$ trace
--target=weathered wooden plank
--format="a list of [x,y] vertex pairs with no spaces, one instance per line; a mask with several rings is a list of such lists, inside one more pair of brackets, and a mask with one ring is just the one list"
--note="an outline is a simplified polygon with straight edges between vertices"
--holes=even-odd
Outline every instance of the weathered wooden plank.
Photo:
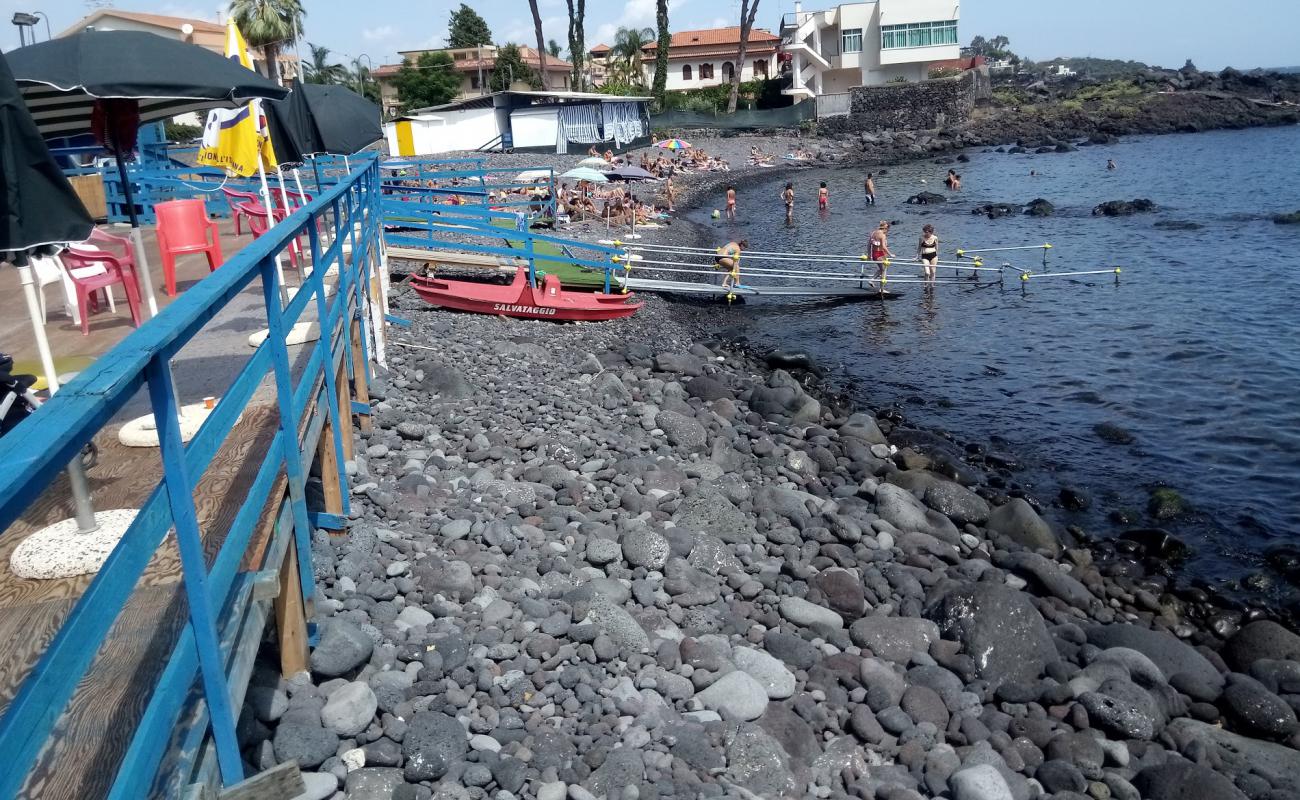
[[305,785],[302,779],[296,762],[288,762],[251,777],[240,783],[225,789],[219,793],[219,800],[290,800],[305,791]]

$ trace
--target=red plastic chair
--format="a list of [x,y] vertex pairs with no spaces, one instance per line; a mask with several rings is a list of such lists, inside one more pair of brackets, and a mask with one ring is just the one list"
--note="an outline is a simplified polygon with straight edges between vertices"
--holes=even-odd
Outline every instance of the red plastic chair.
[[258,202],[259,198],[256,193],[241,191],[222,186],[221,191],[225,197],[234,220],[236,235],[242,235],[242,220],[246,216],[239,206],[247,202]]
[[[265,207],[259,204],[251,203],[245,203],[240,206],[242,212],[249,221],[250,230],[255,240],[265,234],[269,229]],[[296,239],[288,247],[291,267],[295,270],[299,269],[298,257],[299,245]],[[280,208],[274,208],[272,213],[276,222],[281,222],[288,216],[288,212]]]
[[119,284],[123,286],[134,326],[138,327],[142,324],[141,305],[137,280],[133,266],[112,253],[97,247],[89,250],[72,244],[61,255],[60,259],[69,278],[75,286],[83,335],[89,335],[89,315],[98,309],[98,293],[102,291],[107,304],[111,287]]
[[[287,198],[288,204],[287,211],[291,212],[301,207],[310,203],[313,199],[311,195],[290,190],[285,190],[282,195],[281,191],[277,187],[270,190],[273,201],[273,205],[278,209],[286,209],[285,201]],[[253,202],[257,202],[259,198],[252,198]]]
[[196,199],[164,201],[154,206],[157,222],[157,235],[163,263],[167,295],[175,297],[175,256],[193,253],[205,253],[212,272],[223,263],[217,224],[209,219],[204,201]]

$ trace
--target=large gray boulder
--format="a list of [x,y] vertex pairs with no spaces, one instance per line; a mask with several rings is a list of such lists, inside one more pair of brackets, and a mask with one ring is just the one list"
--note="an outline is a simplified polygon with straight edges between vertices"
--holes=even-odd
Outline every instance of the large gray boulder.
[[924,503],[931,508],[945,515],[958,524],[968,523],[978,525],[985,523],[991,514],[988,502],[971,490],[952,481],[937,479],[925,489],[923,497]]
[[418,385],[420,389],[443,400],[458,400],[470,397],[476,392],[475,387],[468,382],[460,371],[452,367],[434,362],[427,361],[419,365],[419,369],[423,372],[423,378]]
[[1255,662],[1262,659],[1281,660],[1300,660],[1300,637],[1281,625],[1270,620],[1258,620],[1245,626],[1228,640],[1221,653],[1225,661],[1232,667],[1241,672],[1247,672]]
[[1160,705],[1153,695],[1130,681],[1118,678],[1109,678],[1103,682],[1095,692],[1086,692],[1080,696],[1079,701],[1086,711],[1093,726],[1125,739],[1151,740],[1163,729],[1166,720]]
[[987,519],[987,527],[990,531],[1010,539],[1031,550],[1048,550],[1055,556],[1060,556],[1061,545],[1048,523],[1042,519],[1028,502],[1021,498],[1012,498],[1010,502],[993,510]]
[[312,672],[325,677],[337,677],[350,672],[363,664],[370,658],[374,644],[373,640],[354,623],[340,618],[329,618],[322,623],[318,646],[311,652],[310,661]]
[[960,543],[960,533],[952,521],[942,514],[928,508],[907,489],[888,483],[881,483],[876,490],[876,514],[902,532],[917,531],[928,534],[949,544],[956,545]]
[[749,721],[759,718],[766,709],[769,699],[768,691],[764,686],[744,671],[738,671],[724,675],[708,687],[696,694],[695,698],[707,708],[716,711],[726,720]]
[[942,634],[961,643],[964,651],[974,659],[978,675],[995,687],[1004,682],[1029,683],[1038,678],[1046,664],[1058,659],[1058,654],[1041,616],[1028,596],[1004,585],[989,583],[960,585],[948,591],[928,616],[937,623]]
[[749,543],[756,531],[752,518],[739,509],[716,487],[709,485],[700,489],[681,502],[674,515],[673,521],[680,527],[690,531],[710,534],[729,544]]
[[858,646],[869,650],[877,657],[905,665],[921,654],[927,653],[931,642],[940,638],[939,628],[934,621],[918,618],[886,617],[864,617],[852,623],[849,630],[851,640]]
[[870,414],[860,412],[850,416],[838,430],[839,435],[843,438],[852,438],[867,442],[869,444],[885,444],[887,440],[881,431],[874,416]]
[[1112,624],[1088,626],[1085,630],[1089,642],[1101,648],[1125,647],[1142,653],[1159,667],[1167,680],[1179,673],[1187,673],[1199,684],[1205,686],[1213,692],[1221,690],[1224,684],[1224,677],[1211,662],[1190,645],[1165,632],[1127,624]]
[[752,391],[748,401],[750,408],[764,417],[786,419],[796,423],[808,423],[815,422],[820,418],[821,410],[819,402],[807,394],[801,385],[789,373],[778,369],[773,372],[766,385],[755,387]]
[[463,757],[469,749],[468,732],[455,717],[436,711],[423,711],[415,714],[411,720],[402,742],[403,753],[406,757],[405,776],[410,781],[437,780],[445,773],[449,765]]
[[1139,772],[1133,780],[1133,785],[1146,800],[1188,800],[1192,798],[1199,800],[1247,800],[1247,796],[1237,788],[1229,778],[1201,764],[1181,760],[1147,767]]
[[1192,743],[1203,745],[1213,761],[1222,765],[1223,771],[1232,774],[1245,774],[1251,772],[1265,779],[1284,797],[1300,797],[1300,760],[1295,749],[1279,744],[1245,737],[1206,723],[1184,717],[1173,720],[1166,728],[1164,733],[1176,744],[1179,751],[1186,752]]

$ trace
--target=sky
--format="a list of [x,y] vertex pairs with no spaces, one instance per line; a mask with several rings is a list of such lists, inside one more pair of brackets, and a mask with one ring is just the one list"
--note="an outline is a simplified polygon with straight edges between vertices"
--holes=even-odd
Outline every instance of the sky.
[[[965,44],[975,35],[1007,35],[1015,52],[1038,61],[1066,55],[1130,59],[1177,69],[1189,58],[1201,69],[1289,66],[1300,63],[1300,3],[1295,0],[1240,0],[1240,5],[1204,0],[1092,0],[1085,2],[1006,0],[969,0],[961,5],[960,39]],[[451,3],[446,0],[302,0],[307,10],[304,40],[329,47],[341,62],[366,54],[375,65],[398,61],[397,51],[443,45]],[[138,0],[110,3],[99,0],[0,0],[0,50],[18,46],[18,32],[8,21],[15,11],[45,12],[56,35],[96,8],[110,4],[121,9],[218,20],[219,0]],[[587,44],[611,43],[618,27],[654,27],[655,0],[587,0]],[[534,43],[528,0],[474,0],[469,4],[485,17],[497,42]],[[674,31],[739,24],[740,0],[670,0],[670,19]],[[567,46],[567,13],[565,0],[539,0],[545,35]],[[761,0],[756,26],[777,29],[781,13],[793,11],[794,0]],[[831,5],[806,0],[805,11]],[[43,24],[37,36],[46,37]]]

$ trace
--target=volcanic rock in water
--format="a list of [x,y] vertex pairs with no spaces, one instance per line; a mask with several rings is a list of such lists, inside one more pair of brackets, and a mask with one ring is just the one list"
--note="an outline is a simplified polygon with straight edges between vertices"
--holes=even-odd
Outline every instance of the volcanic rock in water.
[[1102,203],[1096,206],[1092,211],[1093,216],[1105,216],[1109,217],[1134,215],[1132,214],[1153,212],[1157,210],[1156,204],[1149,199],[1139,198],[1131,201],[1115,200]]
[[1005,681],[1028,682],[1036,680],[1046,665],[1059,657],[1042,618],[1027,595],[1008,587],[981,582],[976,584],[960,585],[948,591],[930,615],[944,635],[961,642],[963,651],[974,659],[977,674],[995,687]]
[[1114,444],[1119,444],[1124,445],[1133,443],[1136,439],[1131,433],[1120,426],[1112,422],[1102,422],[1093,427],[1094,432],[1104,441]]
[[1024,213],[1029,216],[1040,217],[1050,216],[1054,213],[1055,209],[1052,203],[1043,198],[1036,198],[1028,203],[1025,208]]
[[990,219],[994,219],[1014,215],[1015,209],[1012,204],[1002,203],[993,203],[980,205],[973,208],[971,213],[974,215],[985,215]]
[[946,197],[941,194],[934,193],[926,191],[927,192],[921,192],[908,198],[905,202],[909,204],[925,205],[942,203],[946,203]]
[[1185,231],[1193,231],[1202,229],[1204,226],[1198,223],[1182,220],[1162,220],[1154,223],[1153,228],[1160,230]]

